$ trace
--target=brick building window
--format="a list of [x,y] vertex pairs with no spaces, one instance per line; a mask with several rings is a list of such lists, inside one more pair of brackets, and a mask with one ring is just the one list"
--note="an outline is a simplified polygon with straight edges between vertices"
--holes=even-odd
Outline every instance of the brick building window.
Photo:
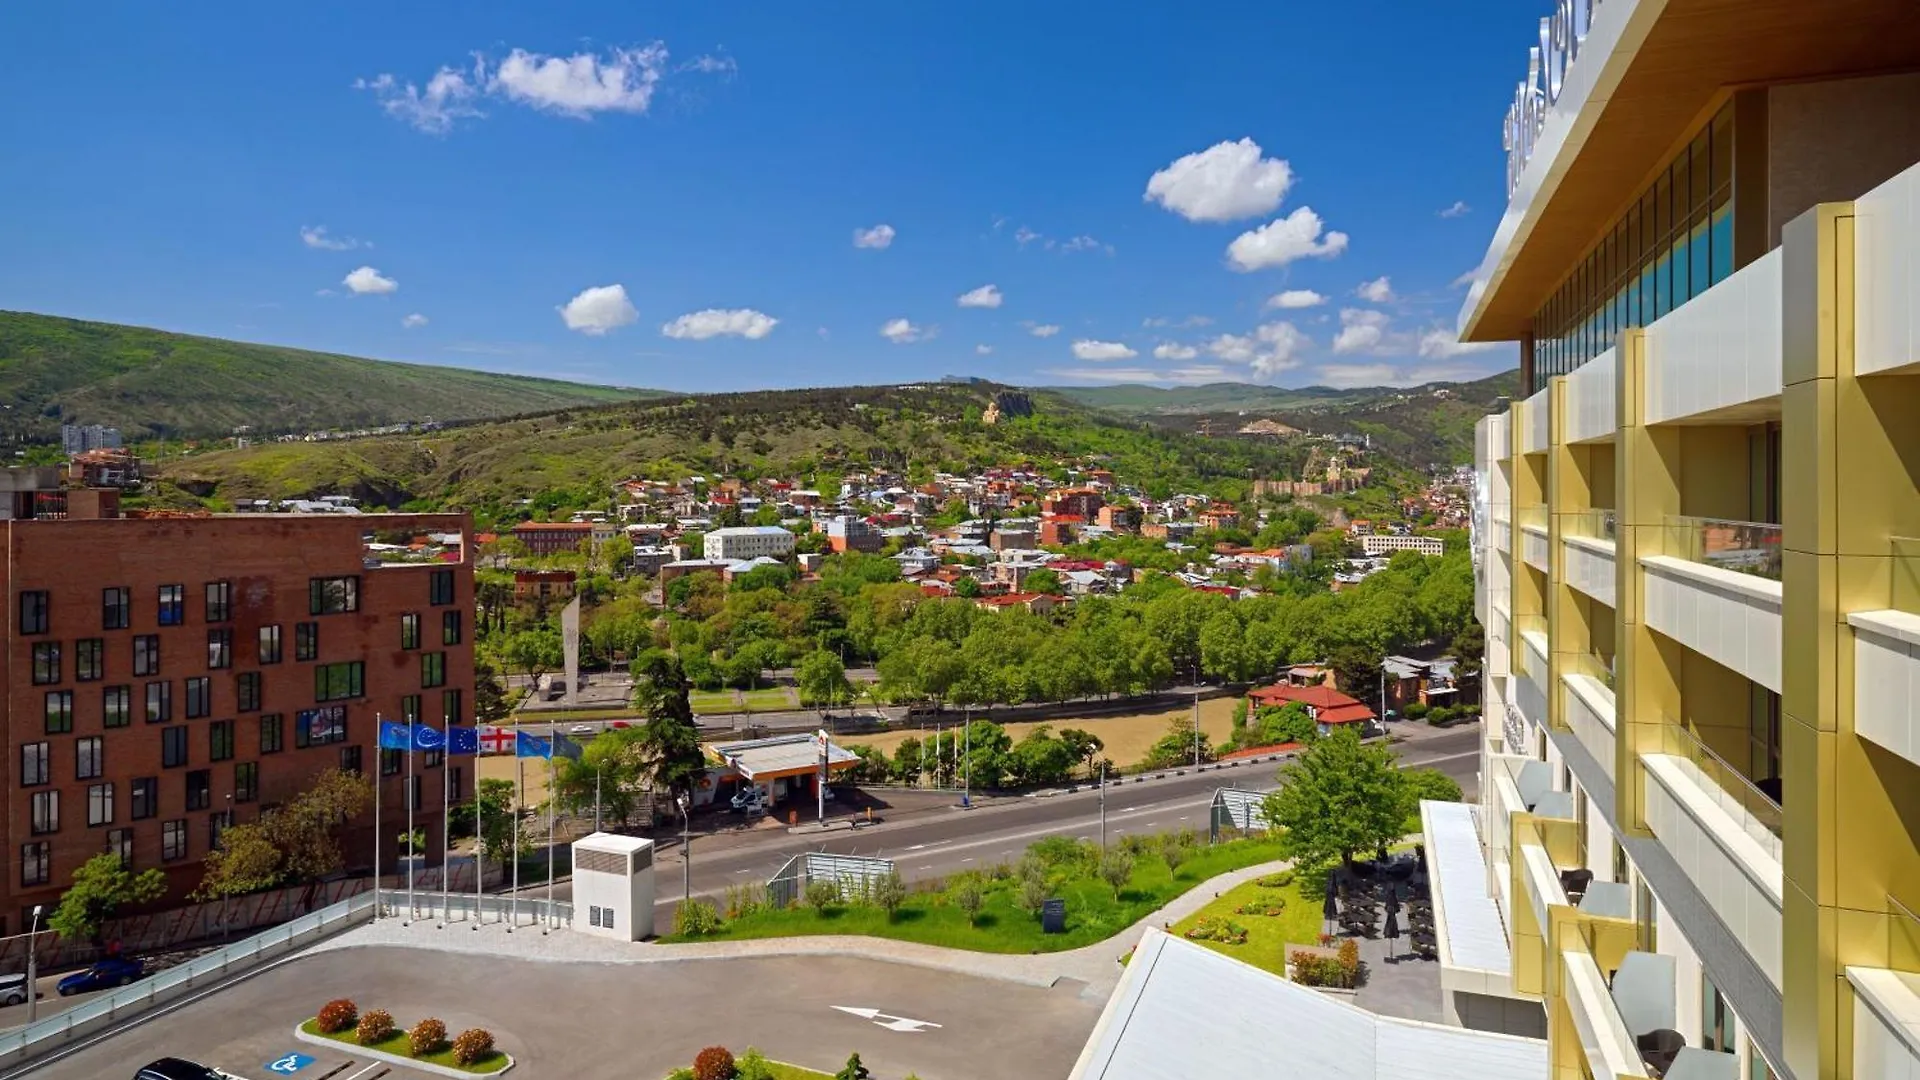
[[188,739],[188,728],[184,726],[163,728],[163,768],[175,768],[185,766],[189,761]]
[[46,742],[21,744],[21,786],[31,786],[45,784],[50,781],[50,744]]
[[68,690],[46,692],[44,710],[45,730],[47,734],[64,734],[71,733],[73,729],[73,692]]
[[131,723],[132,703],[130,686],[120,685],[107,687],[102,690],[102,727],[107,728],[127,727]]
[[430,591],[429,604],[435,606],[454,604],[455,596],[455,579],[453,570],[435,570],[430,573]]
[[104,678],[104,658],[105,646],[102,638],[81,639],[76,642],[75,659],[75,677],[77,681],[95,681]]
[[362,748],[358,746],[347,746],[340,749],[340,768],[344,771],[355,773],[362,773]]
[[26,590],[19,594],[18,626],[21,634],[43,634],[48,632],[50,627],[50,594],[42,590]]
[[162,626],[184,625],[184,586],[177,584],[159,586],[158,592],[158,623]]
[[311,661],[317,659],[318,649],[318,634],[319,624],[314,622],[302,622],[296,624],[294,660],[299,661]]
[[282,659],[282,628],[278,623],[259,627],[257,639],[257,662],[262,665],[279,663]]
[[61,682],[61,659],[59,642],[34,642],[31,652],[32,662],[31,678],[34,685],[47,685]]
[[401,615],[401,649],[406,650],[417,649],[420,645],[420,617],[418,613],[409,612]]
[[232,666],[233,634],[231,627],[221,627],[208,630],[207,643],[208,669],[224,669]]
[[186,678],[185,683],[186,694],[185,715],[187,719],[203,718],[211,714],[211,697],[210,678],[203,676]]
[[394,776],[401,772],[403,751],[382,748],[379,752],[379,770],[382,777]]
[[284,717],[280,714],[269,714],[259,717],[259,742],[260,752],[264,754],[281,752],[284,747]]
[[457,688],[443,690],[442,697],[442,721],[448,725],[464,722],[462,691]]
[[43,886],[51,881],[51,846],[49,842],[41,841],[24,844],[21,849],[21,883],[23,887]]
[[359,591],[360,579],[355,576],[310,579],[310,614],[321,615],[351,613],[359,610]]
[[315,668],[315,702],[326,702],[364,697],[364,663],[359,660],[322,665]]
[[244,762],[235,765],[233,798],[236,803],[246,803],[254,801],[258,795],[258,764],[253,762]]
[[84,737],[76,741],[76,780],[100,779],[104,775],[104,741],[100,736]]
[[171,721],[171,683],[164,681],[148,682],[145,689],[146,703],[146,719],[150,724]]
[[30,827],[32,835],[43,835],[57,832],[60,826],[59,797],[60,793],[57,789],[33,792],[30,799]]
[[106,850],[117,856],[123,869],[131,869],[133,865],[133,831],[130,827],[108,830]]
[[422,654],[421,659],[421,684],[423,688],[433,688],[445,685],[446,680],[445,663],[445,654],[440,652]]
[[186,810],[197,811],[207,809],[211,803],[211,770],[192,770],[185,775],[185,790]]
[[258,711],[262,706],[263,686],[262,675],[258,672],[242,672],[236,678],[236,711],[245,712]]
[[420,723],[421,718],[421,695],[414,694],[401,697],[401,721],[409,725]]
[[113,806],[114,794],[113,784],[108,783],[89,785],[87,796],[88,800],[87,809],[88,827],[98,827],[112,824],[114,817],[114,810]]
[[130,590],[126,587],[109,587],[102,590],[102,628],[106,630],[127,629],[130,625],[131,609]]
[[175,861],[186,858],[188,853],[187,822],[183,819],[164,821],[162,828],[162,857],[164,861]]
[[219,720],[208,725],[209,743],[209,761],[229,761],[234,755],[234,720]]
[[137,676],[147,676],[157,674],[160,666],[160,638],[156,635],[136,635],[133,640],[133,674]]
[[131,784],[131,819],[136,820],[150,819],[159,813],[158,779],[154,777],[134,779]]
[[229,581],[216,581],[205,584],[206,622],[227,622],[231,617],[231,607],[232,587]]
[[301,748],[347,741],[347,728],[344,709],[305,710],[296,715],[295,738],[295,748]]
[[442,644],[446,646],[457,645],[461,643],[463,634],[463,624],[462,613],[457,609],[442,612]]

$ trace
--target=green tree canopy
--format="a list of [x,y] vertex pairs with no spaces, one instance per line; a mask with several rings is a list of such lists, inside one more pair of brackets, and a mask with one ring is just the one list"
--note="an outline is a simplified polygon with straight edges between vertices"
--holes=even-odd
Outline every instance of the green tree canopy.
[[1282,853],[1304,869],[1317,869],[1399,839],[1404,827],[1408,805],[1406,777],[1396,768],[1394,754],[1383,744],[1363,744],[1351,725],[1341,725],[1279,771],[1281,787],[1264,798],[1263,807],[1267,822],[1281,830]]
[[118,855],[102,851],[75,870],[72,880],[59,904],[47,919],[47,925],[67,940],[97,942],[106,923],[120,908],[157,899],[166,891],[166,878],[159,869],[151,868],[136,874],[123,865]]

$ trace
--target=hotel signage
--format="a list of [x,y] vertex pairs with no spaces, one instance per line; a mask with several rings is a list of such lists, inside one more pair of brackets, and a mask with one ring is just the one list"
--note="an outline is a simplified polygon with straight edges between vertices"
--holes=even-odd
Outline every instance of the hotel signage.
[[1553,14],[1540,20],[1538,45],[1530,49],[1527,78],[1518,85],[1504,122],[1503,141],[1508,156],[1507,189],[1511,199],[1534,148],[1549,109],[1559,100],[1570,67],[1582,54],[1595,11],[1605,0],[1556,0]]

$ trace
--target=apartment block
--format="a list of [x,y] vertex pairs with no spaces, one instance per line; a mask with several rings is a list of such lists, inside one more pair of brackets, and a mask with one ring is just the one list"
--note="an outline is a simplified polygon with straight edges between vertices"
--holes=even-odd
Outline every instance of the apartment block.
[[[410,798],[431,852],[440,848],[442,783],[472,798],[471,762],[445,763],[435,754],[418,754],[410,783],[402,755],[377,751],[377,718],[472,724],[473,564],[464,541],[432,561],[390,562],[371,556],[368,542],[428,534],[472,535],[467,515],[211,515],[134,518],[75,516],[0,521],[6,606],[0,693],[5,709],[8,874],[0,875],[0,932],[18,932],[16,919],[35,904],[56,904],[78,865],[104,851],[116,852],[135,869],[162,868],[176,900],[192,889],[222,829],[293,798],[321,771],[338,766],[378,776],[390,840]],[[371,811],[341,832],[349,870],[371,867],[374,835]],[[395,853],[389,841],[383,858],[392,873]]]
[[1920,500],[1920,16],[1900,1],[1571,0],[1547,20],[1506,124],[1510,199],[1459,319],[1465,342],[1519,342],[1524,397],[1477,426],[1473,537],[1479,616],[1487,633],[1482,805],[1457,814],[1428,809],[1444,989],[1457,1023],[1545,1034],[1554,1077],[1881,1078],[1920,1067]]
[[783,558],[792,553],[796,543],[796,536],[782,526],[744,526],[715,529],[705,534],[703,541],[705,559],[738,561],[764,557]]

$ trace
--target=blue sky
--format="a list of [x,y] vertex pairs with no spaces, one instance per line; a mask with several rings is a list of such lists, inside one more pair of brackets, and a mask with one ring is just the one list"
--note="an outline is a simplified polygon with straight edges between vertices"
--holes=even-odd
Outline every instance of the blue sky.
[[908,381],[961,373],[1024,384],[1142,381],[1360,385],[1470,377],[1513,366],[1512,347],[1463,351],[1451,338],[1465,274],[1479,262],[1504,199],[1500,123],[1545,0],[1428,4],[1368,4],[475,4],[16,4],[0,9],[0,99],[0,306],[384,358],[689,390]]

